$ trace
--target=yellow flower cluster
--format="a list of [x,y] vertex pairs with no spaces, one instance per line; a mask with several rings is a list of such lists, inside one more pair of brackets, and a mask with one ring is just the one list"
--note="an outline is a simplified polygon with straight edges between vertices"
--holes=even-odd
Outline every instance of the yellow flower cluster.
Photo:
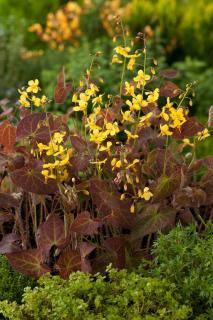
[[203,131],[199,132],[198,131],[197,137],[198,135],[198,140],[201,141],[209,137],[210,135],[210,134],[207,128],[206,127]]
[[111,149],[112,144],[110,141],[106,142],[104,146],[103,143],[109,138],[116,136],[116,134],[120,131],[119,128],[118,124],[116,121],[112,123],[108,122],[104,119],[103,121],[103,125],[101,126],[97,125],[97,123],[96,123],[98,119],[101,114],[101,109],[100,107],[96,107],[93,113],[88,117],[87,126],[89,128],[90,134],[90,141],[95,142],[97,145],[97,149],[100,151],[105,151],[110,152],[110,147]]
[[40,98],[35,95],[41,90],[39,86],[39,82],[38,79],[34,79],[36,80],[32,80],[28,81],[28,87],[25,89],[24,87],[22,90],[18,89],[19,95],[20,93],[19,101],[20,105],[24,107],[29,107],[33,105],[33,106],[38,107],[44,107],[44,106],[47,102],[47,97],[44,95]]
[[114,53],[112,60],[112,64],[118,64],[123,63],[123,60],[117,55],[121,55],[119,56],[129,59],[128,61],[127,68],[129,70],[133,70],[134,66],[136,62],[136,59],[141,55],[136,51],[133,53],[132,54],[130,53],[131,49],[130,47],[125,47],[119,46],[114,49],[116,53],[115,55]]
[[56,48],[60,50],[63,50],[66,42],[69,42],[75,45],[77,44],[77,38],[81,35],[80,24],[80,19],[82,11],[81,7],[74,1],[70,1],[64,6],[58,10],[54,13],[50,13],[47,15],[46,26],[44,29],[38,22],[29,27],[29,31],[35,33],[39,36],[42,41],[49,43],[51,48]]
[[42,174],[45,178],[45,182],[47,182],[49,178],[50,179],[55,179],[59,182],[62,182],[68,179],[68,173],[66,167],[69,163],[69,160],[72,154],[72,150],[70,148],[69,150],[63,146],[62,145],[63,140],[66,134],[65,132],[55,132],[48,145],[46,145],[42,143],[38,143],[38,152],[40,156],[45,154],[46,158],[48,162],[43,164],[43,167]]
[[175,108],[173,107],[173,103],[170,102],[170,98],[167,98],[167,102],[165,106],[163,107],[159,116],[159,117],[164,123],[165,124],[160,124],[160,134],[164,136],[169,136],[173,134],[173,132],[169,130],[171,129],[175,129],[176,128],[180,130],[182,125],[186,122],[186,118],[187,112],[181,107]]
[[83,92],[78,95],[79,94],[74,94],[72,98],[72,102],[75,103],[75,107],[72,109],[75,111],[81,111],[85,116],[87,113],[87,109],[89,101],[92,97],[92,103],[94,107],[97,103],[101,104],[102,102],[102,95],[97,96],[98,91],[99,93],[99,89],[95,84],[91,83],[90,83],[88,88]]

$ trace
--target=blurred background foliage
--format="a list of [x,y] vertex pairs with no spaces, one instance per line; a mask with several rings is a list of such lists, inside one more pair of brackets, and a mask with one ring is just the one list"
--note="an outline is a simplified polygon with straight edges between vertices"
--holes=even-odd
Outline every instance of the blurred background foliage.
[[[209,108],[213,103],[213,92],[212,88],[213,78],[213,2],[209,0],[136,0],[129,1],[121,0],[81,0],[77,1],[53,0],[29,0],[23,1],[9,0],[0,0],[0,99],[7,97],[12,101],[17,101],[17,88],[22,86],[30,79],[39,78],[46,93],[52,99],[58,72],[64,65],[67,77],[76,84],[90,66],[95,54],[99,51],[103,53],[96,57],[93,66],[93,76],[100,85],[105,93],[116,93],[120,83],[121,67],[116,65],[110,66],[113,49],[116,45],[112,40],[117,33],[114,16],[120,15],[130,34],[134,36],[139,32],[144,32],[148,40],[148,55],[150,59],[157,58],[160,68],[176,68],[179,72],[175,80],[183,89],[187,83],[197,81],[196,92],[192,112],[198,115],[202,121],[206,121]],[[62,107],[52,103],[51,108],[61,112],[69,106],[69,102]]]

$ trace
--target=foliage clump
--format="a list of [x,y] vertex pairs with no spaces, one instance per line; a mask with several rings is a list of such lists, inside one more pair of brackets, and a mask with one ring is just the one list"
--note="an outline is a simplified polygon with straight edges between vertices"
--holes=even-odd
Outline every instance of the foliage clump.
[[159,280],[155,278],[143,278],[138,274],[125,270],[117,271],[109,268],[107,277],[99,274],[94,277],[80,272],[70,274],[69,280],[62,280],[57,276],[53,277],[47,276],[39,280],[39,286],[32,290],[27,288],[24,294],[23,303],[20,307],[14,303],[9,304],[5,302],[0,303],[0,310],[8,319],[15,320],[34,319],[57,320],[68,319],[76,320],[89,319],[87,320],[100,319],[116,320],[123,319],[169,319],[187,319],[191,312],[191,308],[179,303],[179,296],[174,285],[169,283],[165,280]]
[[6,258],[2,256],[0,256],[0,300],[7,300],[11,302],[16,301],[17,303],[21,303],[22,296],[25,287],[33,287],[36,285],[36,281],[33,279],[16,272],[10,265]]
[[193,307],[193,311],[194,315],[209,314],[210,319],[213,314],[213,226],[209,223],[206,228],[206,230],[199,235],[194,225],[184,228],[179,225],[167,234],[159,236],[153,247],[153,254],[155,258],[153,267],[151,271],[152,276],[159,277],[173,283],[177,286],[178,290],[182,297],[184,303],[189,304]]

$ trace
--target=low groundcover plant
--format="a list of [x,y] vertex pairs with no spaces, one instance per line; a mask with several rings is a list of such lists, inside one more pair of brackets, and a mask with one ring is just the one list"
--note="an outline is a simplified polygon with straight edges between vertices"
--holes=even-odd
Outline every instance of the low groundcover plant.
[[137,320],[142,319],[175,319],[179,320],[184,319],[189,319],[191,312],[191,308],[179,302],[180,297],[176,290],[175,285],[167,283],[167,280],[160,280],[156,278],[144,278],[139,274],[125,270],[117,271],[114,269],[108,268],[108,278],[99,274],[97,275],[95,280],[85,273],[77,272],[70,275],[69,280],[63,280],[57,276],[51,277],[47,275],[39,280],[39,286],[33,290],[27,288],[24,295],[23,304],[19,306],[15,302],[10,304],[6,301],[0,302],[0,311],[9,319],[13,320],[44,319],[53,320],[70,319],[77,320],[86,319],[90,320],[97,319],[106,319],[110,320],[131,319]]
[[[190,117],[189,110],[192,104],[193,84],[187,85],[185,91],[178,88],[171,80],[177,73],[173,70],[158,70],[157,62],[148,63],[146,44],[142,34],[138,34],[136,46],[127,39],[123,29],[124,44],[117,46],[111,62],[121,64],[121,80],[116,97],[102,92],[92,78],[94,63],[100,52],[93,58],[91,65],[77,87],[65,82],[64,69],[60,72],[54,95],[56,103],[62,104],[69,99],[73,102],[66,114],[56,116],[47,111],[49,100],[41,91],[38,79],[30,80],[27,86],[19,89],[19,119],[16,125],[7,120],[0,124],[1,164],[0,221],[1,231],[0,253],[5,254],[11,264],[17,271],[36,278],[47,272],[58,274],[63,278],[68,278],[71,272],[78,270],[90,272],[102,271],[110,263],[119,268],[127,267],[132,268],[148,253],[154,237],[159,230],[169,230],[179,221],[185,224],[194,222],[201,229],[212,216],[213,192],[213,158],[209,156],[202,159],[196,159],[196,152],[199,145],[205,139],[210,139],[210,131],[194,117]],[[132,81],[125,81],[126,72],[132,75]],[[209,127],[212,127],[212,112],[210,112]],[[76,126],[69,127],[71,117]]]

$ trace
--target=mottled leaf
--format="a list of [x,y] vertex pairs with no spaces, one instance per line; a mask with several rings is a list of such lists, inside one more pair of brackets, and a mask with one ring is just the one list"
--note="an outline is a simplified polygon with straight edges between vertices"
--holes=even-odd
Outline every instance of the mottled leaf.
[[71,231],[81,235],[92,235],[96,233],[99,226],[100,226],[100,222],[98,222],[90,218],[90,213],[86,211],[81,213],[75,218],[75,219],[71,226]]
[[78,251],[69,249],[61,254],[57,262],[57,265],[56,265],[62,278],[67,279],[72,271],[73,272],[74,272],[78,270],[81,270],[81,257]]
[[80,153],[74,156],[70,159],[71,169],[77,173],[79,173],[79,171],[86,171],[88,169],[90,162],[91,158],[90,155],[84,154],[85,153]]
[[192,137],[196,135],[199,132],[203,131],[205,127],[200,123],[198,121],[195,117],[191,117],[187,119],[187,120],[182,126],[180,130],[178,129],[174,130],[173,137],[176,139],[182,139],[188,137]]
[[[99,211],[102,215],[108,215],[112,213],[112,211],[120,211],[123,206],[119,196],[115,194],[115,189],[112,190],[112,192],[109,192],[109,188],[108,184],[104,181],[97,178],[94,178],[90,180],[90,191],[92,198],[93,202],[97,207]],[[113,188],[111,185],[111,189]]]
[[0,145],[2,146],[1,151],[1,153],[8,154],[10,154],[14,152],[14,147],[16,140],[16,128],[12,126],[8,120],[6,120],[1,124],[0,125]]
[[87,256],[93,251],[95,250],[96,246],[92,244],[85,241],[83,241],[79,246],[81,257],[85,258]]
[[30,138],[34,138],[36,135],[37,130],[39,129],[43,122],[46,118],[46,114],[44,113],[31,113],[23,118],[19,123],[17,127],[17,139]]
[[177,86],[177,85],[170,81],[166,81],[168,82],[165,82],[164,86],[160,88],[160,94],[161,96],[173,98],[177,96],[181,93],[181,91]]
[[174,191],[179,187],[180,183],[180,178],[181,178],[179,174],[174,174],[169,177],[165,175],[162,175],[162,176],[158,178],[157,184],[155,189],[154,194],[153,200],[156,201],[162,200],[163,199],[173,194]]
[[86,150],[87,145],[86,143],[82,138],[82,137],[75,135],[71,135],[70,137],[73,148],[78,152],[80,152],[80,153]]
[[120,269],[125,267],[125,238],[121,236],[114,236],[114,237],[106,239],[104,242],[104,245],[109,252],[114,254],[115,256],[115,261],[116,267]]
[[186,187],[174,194],[174,206],[181,208],[187,208],[185,207],[193,208],[197,208],[205,204],[206,200],[206,195],[205,191],[200,188],[192,187]]
[[14,184],[23,189],[24,191],[29,192],[40,194],[55,194],[58,189],[57,185],[55,180],[51,179],[48,180],[48,183],[45,183],[43,175],[41,173],[42,168],[40,163],[36,161],[35,161],[27,165],[26,164],[23,168],[15,170],[11,173],[11,177]]
[[66,241],[65,237],[64,224],[62,220],[55,214],[50,214],[45,222],[40,225],[38,231],[38,246],[43,252],[47,252],[54,246],[58,247],[62,246],[65,242]]
[[133,239],[141,238],[145,236],[146,235],[160,231],[167,227],[171,227],[174,226],[175,222],[176,214],[176,210],[170,207],[162,207],[161,208],[159,204],[149,204],[136,218],[137,220],[134,228],[132,232],[131,237]]
[[44,274],[44,273],[49,272],[51,271],[49,267],[43,263],[41,250],[35,249],[30,249],[28,250],[23,250],[19,252],[15,252],[6,254],[6,256],[8,259],[10,263],[15,270],[28,276],[32,276],[33,277],[38,278]]

